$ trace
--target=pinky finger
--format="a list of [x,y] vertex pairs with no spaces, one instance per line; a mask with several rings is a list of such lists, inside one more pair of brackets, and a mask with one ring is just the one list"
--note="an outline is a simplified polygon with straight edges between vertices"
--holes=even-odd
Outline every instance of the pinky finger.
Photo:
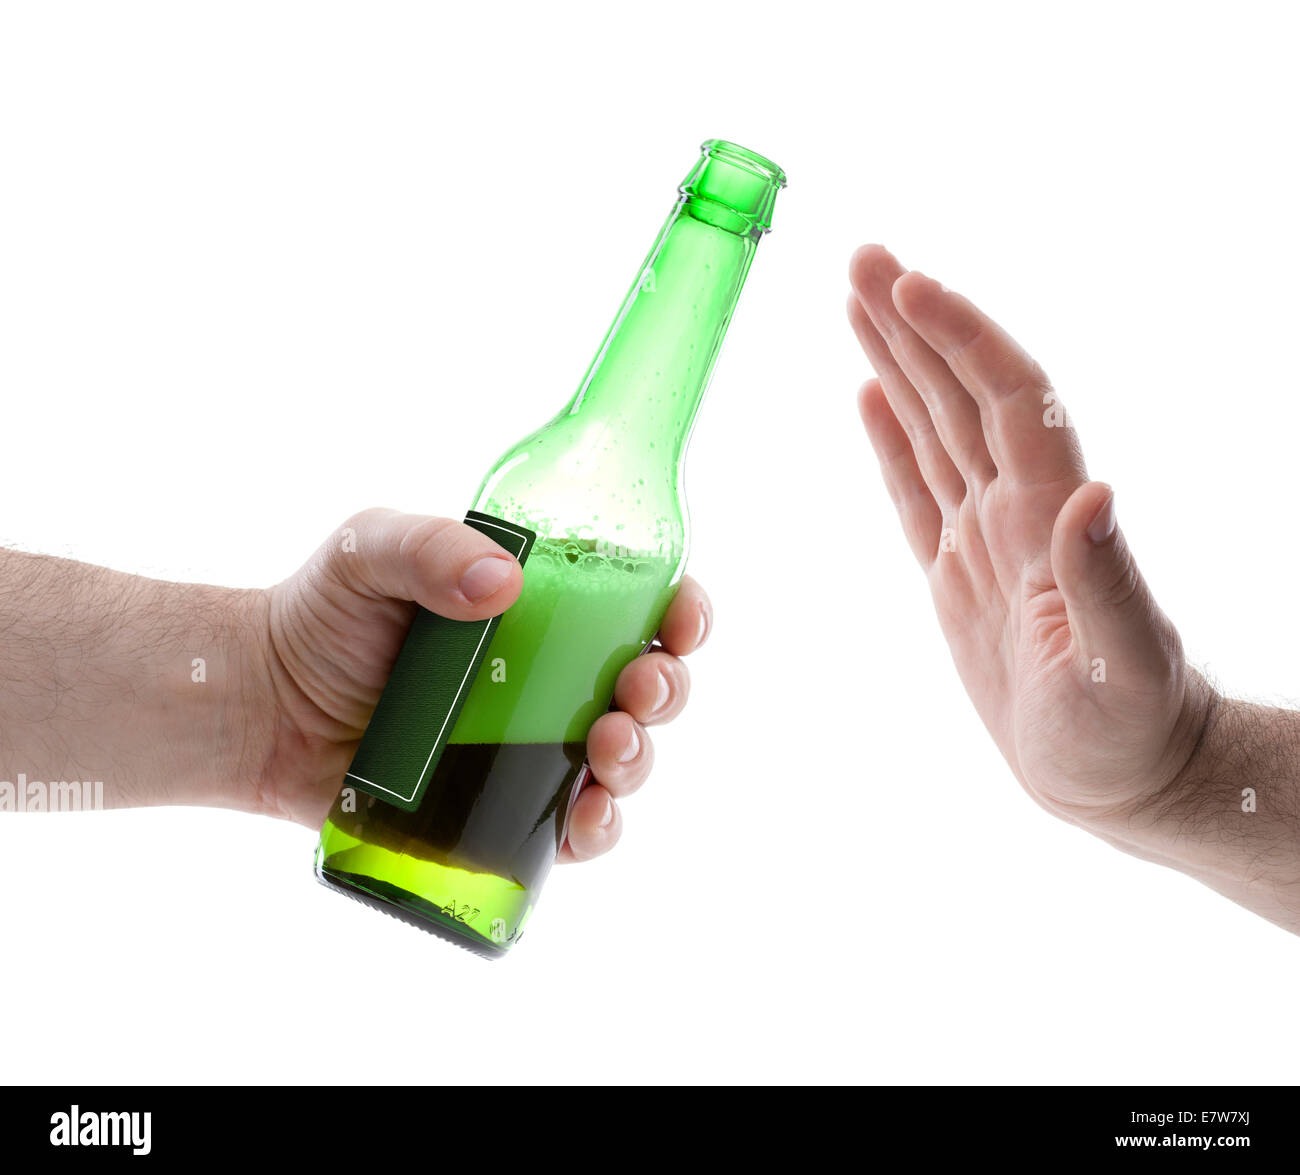
[[622,820],[616,801],[601,784],[592,782],[585,787],[575,802],[569,819],[568,836],[557,857],[557,863],[570,863],[588,860],[601,855],[613,848],[621,836]]
[[865,427],[878,459],[887,490],[899,514],[905,535],[918,561],[928,567],[936,557],[942,530],[942,513],[922,475],[909,439],[903,427],[893,413],[879,380],[871,379],[864,384],[859,394],[859,408]]

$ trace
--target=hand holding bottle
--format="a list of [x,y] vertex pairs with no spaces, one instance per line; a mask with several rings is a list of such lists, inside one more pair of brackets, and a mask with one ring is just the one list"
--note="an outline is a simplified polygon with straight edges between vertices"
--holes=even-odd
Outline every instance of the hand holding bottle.
[[[501,613],[517,599],[522,582],[520,567],[497,544],[461,522],[373,508],[354,517],[328,539],[298,572],[269,592],[264,656],[268,669],[268,707],[276,718],[257,792],[263,799],[262,810],[318,829],[329,808],[407,632],[416,604],[456,620],[476,620]],[[587,754],[593,777],[575,804],[558,861],[589,860],[614,846],[622,830],[617,801],[642,786],[653,765],[653,748],[645,726],[668,722],[681,711],[689,691],[689,675],[681,659],[703,644],[711,625],[712,607],[702,587],[686,577],[661,625],[656,648],[629,664],[616,679],[615,709],[599,718],[588,733]]]

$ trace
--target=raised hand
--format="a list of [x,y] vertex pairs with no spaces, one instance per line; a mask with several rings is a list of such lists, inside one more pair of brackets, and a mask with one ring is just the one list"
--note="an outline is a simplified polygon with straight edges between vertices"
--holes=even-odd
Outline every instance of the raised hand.
[[907,272],[885,248],[870,244],[854,253],[848,318],[878,377],[860,390],[861,413],[911,548],[923,568],[959,674],[977,710],[1022,785],[1049,810],[1122,841],[1179,788],[1216,698],[1203,680],[1186,665],[1178,633],[1154,602],[1117,525],[1111,488],[1088,479],[1079,442],[1044,371],[1000,327],[964,298],[918,272]]

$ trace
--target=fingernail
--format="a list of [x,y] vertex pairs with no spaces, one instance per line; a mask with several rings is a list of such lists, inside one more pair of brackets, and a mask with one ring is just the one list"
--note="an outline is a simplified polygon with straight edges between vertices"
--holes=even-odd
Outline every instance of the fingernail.
[[613,799],[607,796],[605,803],[605,809],[598,826],[602,828],[608,827],[612,823],[615,813],[615,805]]
[[487,556],[476,561],[465,571],[460,582],[460,590],[463,596],[471,602],[476,602],[492,595],[502,587],[510,577],[512,570],[511,560],[493,556]]
[[1091,542],[1095,545],[1099,545],[1109,539],[1116,529],[1116,519],[1114,503],[1114,494],[1111,492],[1088,526],[1086,533]]
[[666,675],[661,671],[658,675],[657,695],[652,712],[652,716],[656,715],[663,710],[669,699],[671,692],[671,687]]
[[631,737],[623,752],[617,758],[618,763],[623,764],[631,761],[638,755],[640,748],[640,741],[638,733],[634,727],[631,733]]
[[707,639],[711,628],[712,618],[710,609],[702,602],[699,606],[699,618],[695,648],[699,648]]

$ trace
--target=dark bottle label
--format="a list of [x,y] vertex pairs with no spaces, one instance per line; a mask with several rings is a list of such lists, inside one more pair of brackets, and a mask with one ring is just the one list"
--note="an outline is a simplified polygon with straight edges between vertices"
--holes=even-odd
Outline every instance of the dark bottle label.
[[[469,622],[450,620],[420,607],[345,779],[359,790],[411,813],[417,810],[440,757],[486,655],[501,617]],[[493,516],[470,510],[464,523],[490,537],[524,565],[536,537],[535,532]]]

